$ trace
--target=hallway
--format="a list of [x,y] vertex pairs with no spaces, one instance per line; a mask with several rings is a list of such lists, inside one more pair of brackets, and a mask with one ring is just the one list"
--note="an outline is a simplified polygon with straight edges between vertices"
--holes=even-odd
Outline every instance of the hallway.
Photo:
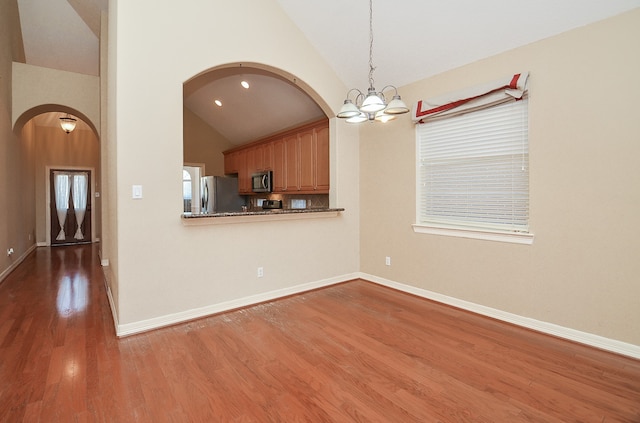
[[0,399],[0,422],[47,421],[83,421],[81,411],[98,404],[86,404],[89,397],[92,401],[116,393],[110,392],[109,371],[99,377],[97,372],[107,370],[101,367],[114,365],[120,356],[111,314],[105,293],[102,274],[95,245],[87,244],[75,246],[36,249],[25,261],[0,284]]

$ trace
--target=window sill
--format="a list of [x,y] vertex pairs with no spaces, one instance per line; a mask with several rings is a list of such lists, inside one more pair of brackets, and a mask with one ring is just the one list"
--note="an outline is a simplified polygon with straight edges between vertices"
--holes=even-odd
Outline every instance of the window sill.
[[530,233],[519,233],[463,228],[445,227],[421,224],[413,224],[412,226],[415,233],[458,237],[483,240],[511,243],[530,245],[533,243],[534,235]]

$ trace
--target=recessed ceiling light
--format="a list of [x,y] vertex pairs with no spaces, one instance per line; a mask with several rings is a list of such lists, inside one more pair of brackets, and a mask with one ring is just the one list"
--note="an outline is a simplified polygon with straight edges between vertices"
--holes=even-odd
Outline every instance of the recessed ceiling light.
[[220,100],[216,99],[214,102],[217,106],[221,107],[222,106],[222,102]]
[[246,81],[242,81],[241,83],[242,87],[244,87],[246,89],[250,88],[249,87],[249,83]]

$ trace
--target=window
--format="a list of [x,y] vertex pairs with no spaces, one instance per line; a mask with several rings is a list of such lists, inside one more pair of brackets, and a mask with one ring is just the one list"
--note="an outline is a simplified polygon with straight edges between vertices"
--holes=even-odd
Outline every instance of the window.
[[522,100],[499,104],[478,110],[417,124],[418,188],[416,232],[424,232],[525,243],[532,243],[532,238],[529,232],[528,101],[525,96]]
[[201,177],[205,172],[204,164],[191,163],[193,164],[183,164],[183,213],[200,213],[201,209],[201,205],[200,198],[201,194],[200,189],[200,181]]
[[191,176],[188,171],[183,169],[183,212],[191,212],[192,192],[192,180]]

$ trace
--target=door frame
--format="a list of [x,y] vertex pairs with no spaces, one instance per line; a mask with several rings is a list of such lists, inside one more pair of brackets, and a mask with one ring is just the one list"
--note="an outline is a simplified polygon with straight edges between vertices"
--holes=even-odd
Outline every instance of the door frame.
[[51,246],[51,177],[50,179],[51,170],[66,170],[74,172],[81,171],[85,171],[90,173],[90,179],[91,183],[90,190],[88,194],[90,197],[91,211],[90,215],[91,221],[91,233],[92,237],[91,242],[94,243],[98,241],[96,236],[95,207],[95,168],[83,166],[53,165],[47,165],[45,169],[45,185],[46,189],[45,214],[46,246]]
[[[192,202],[191,213],[201,213],[200,196],[200,177],[205,177],[205,163],[183,163],[183,170],[186,170],[190,175],[192,179]],[[199,171],[195,173],[191,170],[199,169]]]

